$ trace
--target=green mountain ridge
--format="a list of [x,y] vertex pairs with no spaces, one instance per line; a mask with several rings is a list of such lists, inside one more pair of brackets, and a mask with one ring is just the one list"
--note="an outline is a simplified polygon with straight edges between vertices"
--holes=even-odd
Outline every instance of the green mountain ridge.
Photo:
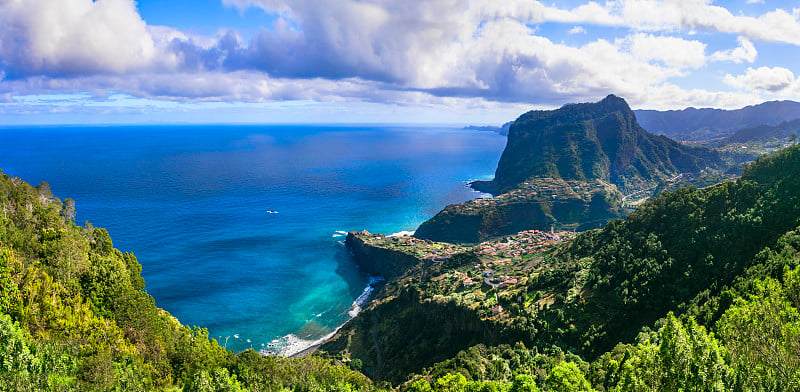
[[[564,246],[501,260],[507,274],[521,273],[517,283],[504,288],[459,283],[463,279],[475,280],[490,261],[479,255],[452,256],[453,262],[421,261],[402,278],[388,284],[383,294],[324,348],[334,358],[357,359],[371,369],[378,366],[384,369],[375,377],[400,383],[407,373],[418,373],[404,387],[448,390],[443,383],[455,383],[468,390],[470,383],[497,382],[512,388],[522,374],[551,390],[755,390],[792,390],[800,384],[800,371],[790,364],[800,363],[800,294],[791,294],[800,289],[800,234],[800,145],[750,164],[739,180],[700,190],[688,188],[662,194],[646,202],[625,220],[612,221],[605,229],[583,233]],[[573,388],[553,389],[551,378],[563,371],[570,375]],[[428,251],[444,246],[425,242]],[[777,364],[769,356],[780,354],[783,359]],[[779,329],[761,329],[762,323]]]
[[507,144],[499,161],[493,180],[472,182],[472,188],[496,195],[491,201],[473,201],[449,206],[419,227],[414,235],[424,239],[461,243],[474,243],[528,229],[563,229],[584,230],[601,227],[610,220],[622,217],[636,205],[633,201],[649,197],[657,187],[685,176],[698,177],[724,169],[727,165],[720,153],[707,148],[683,145],[667,138],[649,133],[638,125],[634,113],[623,99],[612,94],[599,102],[567,105],[557,110],[528,112],[519,117],[510,127]]
[[735,143],[784,143],[788,142],[792,135],[796,135],[800,133],[800,118],[790,121],[786,121],[774,126],[766,125],[762,125],[755,127],[744,128],[737,131],[731,135],[719,141],[718,145],[725,145]]
[[599,102],[567,105],[554,111],[531,111],[520,116],[511,126],[506,147],[499,161],[494,180],[476,184],[478,189],[490,189],[498,193],[505,193],[531,177],[545,177],[584,181],[595,179],[609,181],[622,189],[651,184],[684,172],[698,172],[708,167],[718,168],[724,164],[718,153],[705,148],[684,146],[666,137],[649,133],[639,126],[633,112],[623,99],[610,94]]

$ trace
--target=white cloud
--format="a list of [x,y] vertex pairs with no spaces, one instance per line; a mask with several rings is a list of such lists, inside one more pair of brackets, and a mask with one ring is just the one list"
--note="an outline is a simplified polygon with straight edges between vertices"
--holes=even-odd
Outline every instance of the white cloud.
[[720,51],[713,53],[710,57],[712,61],[730,61],[738,64],[743,62],[754,63],[758,53],[754,45],[747,38],[739,37],[738,40],[740,46],[726,51]]
[[796,12],[791,13],[778,9],[756,17],[734,15],[723,7],[712,5],[710,0],[622,0],[616,3],[610,3],[609,7],[621,14],[624,20],[624,25],[632,28],[655,31],[700,30],[721,32],[738,34],[754,40],[784,42],[800,46],[800,23]]
[[763,4],[764,2],[764,0],[746,0],[746,3],[749,4]]
[[580,26],[575,26],[569,30],[568,33],[569,34],[586,34],[586,31],[584,27]]
[[650,34],[638,33],[623,39],[624,44],[630,46],[630,51],[635,58],[645,61],[659,61],[668,66],[681,69],[684,68],[698,68],[704,66],[706,61],[705,50],[706,45],[700,41],[694,40],[686,40],[677,37],[663,36],[655,36]]
[[755,69],[749,67],[744,74],[735,76],[727,74],[724,79],[725,83],[733,87],[745,89],[766,91],[772,93],[778,93],[788,89],[797,83],[792,72],[786,68],[780,67],[760,67]]
[[[25,0],[0,0],[0,76],[0,94],[26,94],[84,91],[98,97],[120,92],[148,99],[198,101],[355,100],[420,104],[472,101],[484,106],[488,101],[550,105],[597,99],[614,92],[639,105],[662,105],[688,102],[697,106],[756,102],[753,92],[720,93],[679,88],[672,79],[706,66],[709,61],[753,62],[758,54],[751,41],[755,35],[783,37],[795,27],[798,12],[777,11],[754,18],[735,16],[709,2],[688,0],[625,0],[603,4],[591,2],[568,10],[529,0],[438,0],[411,2],[404,0],[329,0],[323,7],[315,0],[225,0],[238,7],[256,6],[279,16],[276,23],[248,38],[226,31],[215,37],[199,37],[170,27],[145,25],[132,0]],[[586,33],[581,24],[632,26],[633,32],[621,40],[596,39],[576,48],[539,35],[531,25],[545,20],[576,26],[569,33]],[[704,42],[671,36],[671,32],[684,29],[733,31],[751,25],[740,37],[739,47],[706,55]],[[749,84],[742,78],[731,76],[732,83]],[[782,22],[763,30],[765,21]],[[655,13],[650,6],[664,6]]]
[[8,0],[0,2],[0,60],[5,67],[7,75],[22,75],[42,72],[67,75],[97,73],[122,73],[145,68],[156,58],[156,49],[144,22],[138,14],[133,0],[25,0]]

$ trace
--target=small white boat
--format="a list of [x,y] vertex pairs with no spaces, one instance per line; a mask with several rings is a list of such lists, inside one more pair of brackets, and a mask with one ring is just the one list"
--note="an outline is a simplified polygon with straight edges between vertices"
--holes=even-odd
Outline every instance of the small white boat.
[[270,214],[277,214],[278,212],[274,210],[267,210],[266,212]]

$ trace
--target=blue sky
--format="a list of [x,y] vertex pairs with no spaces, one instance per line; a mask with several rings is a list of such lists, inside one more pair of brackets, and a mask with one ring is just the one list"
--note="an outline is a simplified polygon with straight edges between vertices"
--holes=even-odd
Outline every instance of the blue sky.
[[579,1],[493,0],[171,0],[8,0],[0,2],[0,122],[7,124],[72,123],[300,123],[324,122],[485,124],[506,122],[528,109],[557,107],[569,102],[595,101],[611,93],[624,97],[635,108],[678,109],[690,106],[734,108],[776,99],[800,100],[800,5],[793,1],[623,0],[604,2]]

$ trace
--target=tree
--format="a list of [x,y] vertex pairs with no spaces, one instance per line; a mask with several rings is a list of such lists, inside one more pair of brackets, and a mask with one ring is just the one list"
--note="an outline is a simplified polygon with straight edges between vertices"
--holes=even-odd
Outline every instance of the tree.
[[558,392],[592,392],[596,391],[591,386],[575,363],[567,362],[561,362],[554,367],[549,373],[545,381],[549,391]]
[[[784,287],[775,279],[767,279],[755,284],[755,292],[746,299],[738,299],[719,321],[718,327],[729,348],[741,375],[745,377],[744,382],[752,386],[776,379],[778,389],[795,390],[800,387],[800,314],[786,297]],[[797,282],[800,268],[786,272],[784,280],[791,287]],[[790,293],[795,289],[791,288]]]
[[459,373],[454,374],[450,373],[436,380],[435,387],[436,392],[464,392],[468,384],[465,376]]
[[191,382],[184,386],[183,391],[186,392],[243,392],[244,390],[238,381],[235,375],[230,375],[227,369],[223,368],[216,368],[212,370],[201,370],[192,378]]
[[76,215],[76,210],[75,203],[74,199],[68,198],[64,200],[62,208],[62,214],[65,218],[65,219],[69,221],[73,221]]
[[726,361],[727,355],[725,349],[713,335],[708,333],[691,318],[685,326],[670,313],[665,324],[659,331],[656,338],[657,342],[647,341],[638,345],[632,350],[620,369],[619,381],[613,391],[678,391],[721,392],[731,390],[732,373]]
[[509,392],[538,392],[540,391],[536,384],[534,379],[528,375],[517,375],[514,380],[510,389]]

